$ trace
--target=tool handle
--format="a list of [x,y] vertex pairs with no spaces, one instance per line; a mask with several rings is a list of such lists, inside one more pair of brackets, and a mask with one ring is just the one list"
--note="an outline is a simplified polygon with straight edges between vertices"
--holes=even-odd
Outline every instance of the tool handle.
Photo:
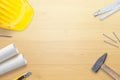
[[118,74],[113,70],[109,67],[107,65],[103,64],[101,67],[102,71],[103,70],[116,80],[120,80],[120,75]]

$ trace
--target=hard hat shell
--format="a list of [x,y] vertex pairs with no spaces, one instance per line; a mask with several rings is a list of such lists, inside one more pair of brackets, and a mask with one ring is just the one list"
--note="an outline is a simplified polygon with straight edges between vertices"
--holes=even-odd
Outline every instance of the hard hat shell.
[[27,0],[0,0],[0,28],[2,28],[12,30],[24,30],[30,22],[34,13],[33,9],[32,8],[28,2]]

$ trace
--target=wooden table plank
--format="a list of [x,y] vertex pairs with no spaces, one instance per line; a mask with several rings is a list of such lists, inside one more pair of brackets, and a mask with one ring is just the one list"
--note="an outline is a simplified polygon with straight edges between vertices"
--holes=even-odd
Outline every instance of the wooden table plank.
[[[29,0],[35,11],[35,13],[32,21],[29,26],[26,30],[20,32],[4,30],[0,29],[0,34],[12,35],[14,37],[12,38],[1,38],[1,42],[0,46],[1,48],[11,43],[15,43],[17,47],[18,47],[20,52],[24,54],[28,61],[28,65],[24,67],[8,73],[0,77],[0,80],[11,80],[18,76],[19,75],[27,71],[30,71],[34,74],[27,80],[107,80],[112,80],[112,78],[102,71],[101,70],[96,74],[91,71],[91,68],[94,63],[98,57],[100,57],[103,53],[107,52],[108,53],[108,57],[106,61],[106,63],[119,73],[120,73],[120,57],[120,52],[119,48],[115,48],[104,43],[103,40],[109,40],[102,35],[103,33],[108,35],[113,38],[115,38],[112,33],[112,32],[116,32],[119,36],[120,34],[120,15],[119,17],[120,12],[117,13],[113,15],[107,19],[103,21],[99,21],[99,19],[94,17],[93,18],[93,13],[99,9],[113,2],[112,0],[108,0],[104,1],[98,0],[87,1],[83,0]],[[120,45],[119,43],[116,45]]]

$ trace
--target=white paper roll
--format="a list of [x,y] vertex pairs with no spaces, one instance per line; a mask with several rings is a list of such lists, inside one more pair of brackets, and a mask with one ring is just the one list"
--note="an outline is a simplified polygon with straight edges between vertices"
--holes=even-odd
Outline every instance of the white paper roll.
[[2,75],[10,71],[14,70],[23,66],[27,64],[27,61],[21,53],[20,55],[16,56],[13,58],[9,60],[4,62],[5,63],[0,64],[0,75]]
[[0,50],[0,63],[18,54],[19,52],[15,45],[16,44],[11,44],[6,47],[1,49]]

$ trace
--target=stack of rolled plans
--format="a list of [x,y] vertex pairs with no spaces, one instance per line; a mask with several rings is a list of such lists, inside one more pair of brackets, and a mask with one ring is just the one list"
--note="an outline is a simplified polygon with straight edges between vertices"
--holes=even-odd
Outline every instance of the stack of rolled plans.
[[23,54],[17,54],[20,52],[18,50],[14,44],[11,44],[6,47],[1,49],[0,50],[0,75],[2,75],[6,73],[21,67],[26,65],[27,64],[27,60],[24,58]]

